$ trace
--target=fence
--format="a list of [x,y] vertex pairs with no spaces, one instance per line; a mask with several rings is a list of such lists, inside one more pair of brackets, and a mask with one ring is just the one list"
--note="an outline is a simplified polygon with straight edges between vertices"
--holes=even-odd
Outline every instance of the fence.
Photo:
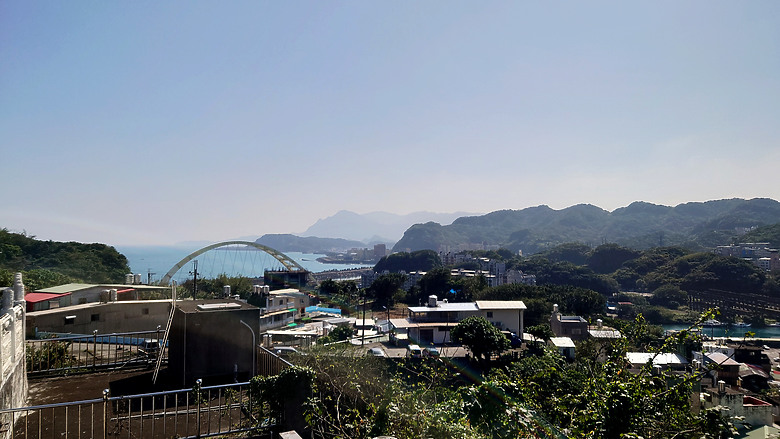
[[102,398],[89,400],[0,410],[0,416],[6,429],[10,419],[17,418],[13,433],[13,439],[38,438],[189,438],[232,435],[244,435],[251,431],[254,436],[266,433],[270,435],[277,420],[265,418],[266,408],[251,391],[249,382],[226,385],[201,387],[200,379],[194,388],[137,395],[111,397],[106,389]]
[[100,368],[153,366],[159,354],[167,360],[167,346],[160,346],[162,330],[137,332],[102,334],[96,332],[91,335],[59,336],[38,340],[27,340],[27,373],[31,375],[71,372],[75,370],[92,370]]

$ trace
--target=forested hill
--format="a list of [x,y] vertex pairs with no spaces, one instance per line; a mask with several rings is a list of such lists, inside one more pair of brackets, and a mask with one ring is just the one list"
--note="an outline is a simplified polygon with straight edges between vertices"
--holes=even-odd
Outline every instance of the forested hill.
[[532,207],[520,210],[502,210],[479,216],[459,218],[447,227],[432,222],[414,225],[405,232],[404,236],[394,247],[394,251],[439,250],[442,245],[454,247],[463,244],[476,244],[497,245],[514,251],[521,250],[526,254],[536,253],[562,243],[579,242],[594,245],[610,242],[637,249],[675,245],[698,250],[731,243],[747,228],[780,223],[780,203],[771,199],[757,198],[748,200],[734,199],[687,203],[672,207],[642,202],[636,202],[610,212],[592,205],[582,204],[558,210],[545,206]]
[[34,290],[71,282],[100,283],[123,283],[126,274],[131,272],[126,257],[110,246],[103,244],[86,244],[74,242],[60,242],[36,240],[33,236],[10,232],[6,229],[0,229],[0,286],[11,286],[14,272],[22,272],[27,290]]

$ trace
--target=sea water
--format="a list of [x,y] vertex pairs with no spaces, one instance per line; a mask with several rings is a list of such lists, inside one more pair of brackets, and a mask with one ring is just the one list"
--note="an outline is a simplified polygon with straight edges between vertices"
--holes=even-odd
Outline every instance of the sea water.
[[[150,273],[152,282],[158,281],[171,269],[184,258],[203,247],[144,246],[140,247],[126,246],[128,247],[117,247],[118,251],[127,257],[132,273],[140,273],[145,283]],[[296,252],[285,252],[286,255],[307,270],[316,273],[324,271],[371,267],[371,265],[357,264],[327,264],[316,261],[324,254],[316,254]],[[278,269],[280,264],[274,260],[265,267],[252,266],[248,268],[243,260],[232,261],[230,257],[221,259],[219,270],[229,275],[236,274],[250,275],[250,273],[242,273],[250,269],[254,273],[261,275],[265,269]],[[192,270],[192,262],[188,262],[180,271],[186,273]],[[208,275],[208,268],[202,265],[198,268],[202,275]],[[195,259],[201,259],[201,264],[208,262],[204,254]],[[265,259],[272,259],[269,254]],[[214,252],[219,250],[210,250]]]

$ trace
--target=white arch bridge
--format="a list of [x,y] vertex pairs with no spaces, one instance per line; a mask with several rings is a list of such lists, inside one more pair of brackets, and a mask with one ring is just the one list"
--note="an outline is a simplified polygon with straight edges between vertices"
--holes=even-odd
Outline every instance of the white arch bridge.
[[272,248],[250,241],[225,241],[206,246],[189,254],[172,267],[163,277],[160,282],[161,285],[169,285],[172,280],[177,280],[177,274],[190,262],[200,260],[201,263],[198,268],[199,276],[209,278],[223,274],[234,276],[262,277],[265,270],[305,271],[304,267],[288,256]]

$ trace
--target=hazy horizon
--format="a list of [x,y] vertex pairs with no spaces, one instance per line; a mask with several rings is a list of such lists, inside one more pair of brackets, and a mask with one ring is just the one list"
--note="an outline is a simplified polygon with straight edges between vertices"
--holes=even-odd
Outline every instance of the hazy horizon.
[[715,3],[702,1],[635,3],[608,1],[570,3],[433,1],[424,3],[282,2],[95,3],[75,2],[0,2],[0,126],[6,170],[0,177],[0,227],[58,241],[102,242],[113,245],[166,245],[184,241],[215,241],[272,233],[298,233],[343,209],[357,213],[482,212],[547,205],[555,209],[588,203],[610,211],[637,201],[666,205],[731,198],[780,198],[780,189],[772,183],[780,158],[780,2]]

